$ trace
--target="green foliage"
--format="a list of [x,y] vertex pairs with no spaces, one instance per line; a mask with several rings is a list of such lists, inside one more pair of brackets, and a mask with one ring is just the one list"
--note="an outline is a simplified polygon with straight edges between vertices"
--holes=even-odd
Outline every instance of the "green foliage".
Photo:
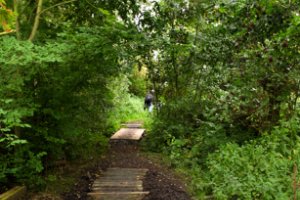
[[0,3],[0,30],[3,31],[7,31],[7,32],[11,31],[12,27],[14,26],[13,24],[15,21],[15,17],[16,13],[15,13],[10,9],[8,9],[6,5],[6,1],[5,0],[1,0]]
[[[298,161],[292,152],[298,150],[298,131],[294,131],[299,117],[297,113],[299,108],[299,32],[299,1],[252,1],[248,0],[232,1],[223,0],[209,1],[172,1],[166,0],[151,4],[156,15],[148,15],[145,10],[143,22],[145,38],[142,60],[147,66],[150,79],[163,106],[154,122],[149,135],[148,144],[151,150],[165,152],[171,159],[173,165],[182,169],[191,177],[194,191],[199,199],[204,199],[206,194],[221,199],[288,199],[292,198],[291,176],[293,163]],[[288,124],[279,125],[282,120]],[[154,56],[154,51],[159,54]],[[264,135],[271,132],[270,136]]]
[[[87,26],[74,29],[69,28],[58,34],[55,40],[48,40],[44,38],[36,44],[18,40],[13,37],[0,37],[0,69],[1,73],[0,86],[0,139],[1,174],[0,178],[1,188],[17,183],[24,183],[30,186],[34,185],[43,186],[42,172],[44,168],[52,168],[57,160],[91,159],[94,155],[104,152],[108,142],[107,120],[112,108],[114,100],[110,90],[106,87],[110,81],[122,71],[129,71],[131,61],[130,48],[128,44],[129,36],[134,30],[125,26],[122,22],[118,21],[114,15],[106,13],[104,22],[101,26],[87,27]],[[140,99],[134,101],[140,103]],[[138,109],[133,109],[131,113]]]
[[4,135],[2,139],[8,138],[6,143],[4,139],[0,143],[0,149],[2,155],[0,159],[0,167],[1,171],[0,176],[0,182],[3,187],[9,183],[8,187],[14,184],[19,183],[17,184],[23,183],[27,184],[30,188],[34,188],[36,189],[41,187],[45,184],[41,177],[38,175],[43,171],[44,167],[42,162],[42,158],[48,153],[42,152],[36,154],[30,151],[27,141],[18,139],[11,139],[17,137],[14,135]]
[[141,68],[140,71],[137,66],[134,66],[131,73],[128,77],[131,83],[129,86],[129,89],[130,93],[135,95],[136,96],[140,97],[144,97],[147,92],[147,88],[146,75],[145,68]]
[[[293,181],[292,179],[293,167],[295,163],[299,166],[300,162],[298,154],[300,147],[300,138],[296,135],[292,135],[290,124],[294,122],[289,122],[289,124],[284,124],[283,126],[275,128],[270,135],[266,135],[258,140],[249,142],[248,144],[241,146],[233,143],[229,143],[219,149],[220,150],[210,155],[207,162],[208,168],[209,170],[207,175],[208,179],[208,184],[212,189],[214,196],[218,199],[229,199],[234,197],[242,199],[290,199],[293,197],[293,193],[291,185]],[[299,130],[298,122],[294,123],[296,129]]]
[[131,121],[143,121],[144,123],[148,123],[151,117],[147,111],[143,109],[144,107],[144,98],[138,97],[134,95],[129,92],[129,88],[132,83],[130,81],[127,75],[120,75],[120,76],[112,78],[108,87],[113,98],[113,107],[110,111],[109,116],[107,123],[111,126],[111,132],[117,131],[116,130],[121,127],[119,126],[123,123]]
[[[291,198],[290,176],[293,163],[299,164],[297,154],[298,148],[298,116],[300,87],[299,24],[299,1],[251,0],[230,1],[226,0],[203,1],[165,0],[149,2],[132,0],[128,1],[72,1],[63,4],[57,0],[48,0],[44,4],[38,33],[35,44],[10,37],[0,37],[0,167],[0,182],[6,185],[11,177],[15,182],[42,183],[38,176],[46,165],[51,166],[55,160],[66,159],[89,158],[97,149],[100,153],[107,145],[107,137],[125,121],[144,120],[147,125],[155,115],[155,121],[149,130],[148,149],[165,152],[170,157],[173,165],[186,170],[193,178],[192,183],[199,198],[206,194],[211,194],[220,199],[232,198],[251,199]],[[19,1],[18,6],[11,2],[1,0],[8,7],[0,6],[0,21],[18,27],[17,38],[27,38],[31,30],[36,2]],[[152,115],[143,110],[143,99],[147,86],[153,88],[160,108]],[[14,5],[20,14],[16,16],[7,12]]]

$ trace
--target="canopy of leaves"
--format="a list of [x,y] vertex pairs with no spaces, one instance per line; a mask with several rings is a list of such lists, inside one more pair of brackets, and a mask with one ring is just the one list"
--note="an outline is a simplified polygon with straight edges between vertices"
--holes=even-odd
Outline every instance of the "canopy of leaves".
[[[128,107],[118,98],[130,99],[129,90],[140,95],[146,90],[143,79],[138,79],[137,70],[144,70],[149,88],[154,88],[158,107],[147,144],[150,149],[167,153],[175,165],[185,169],[191,177],[195,193],[200,198],[208,194],[220,199],[232,198],[253,199],[291,198],[293,191],[286,182],[291,181],[292,168],[300,164],[295,152],[299,150],[299,122],[300,52],[299,47],[300,19],[299,0],[284,1],[280,0],[162,0],[158,1],[118,0],[73,0],[61,2],[57,0],[39,1],[0,1],[0,22],[5,35],[0,37],[0,142],[1,168],[0,183],[6,183],[11,176],[15,182],[38,182],[28,178],[40,173],[45,165],[53,160],[89,155],[96,147],[105,145],[109,122],[116,118],[110,116],[115,110],[121,116]],[[242,171],[248,163],[247,173]],[[32,32],[34,37],[27,41]]]

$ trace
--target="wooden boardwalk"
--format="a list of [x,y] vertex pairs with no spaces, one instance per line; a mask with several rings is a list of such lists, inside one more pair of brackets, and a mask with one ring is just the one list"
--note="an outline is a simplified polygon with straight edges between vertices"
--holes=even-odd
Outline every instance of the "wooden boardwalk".
[[[143,190],[143,180],[148,170],[149,169],[133,168],[109,168],[99,176],[94,182],[92,186],[92,191],[88,195],[91,199],[98,200],[142,200],[149,192]],[[111,141],[140,141],[146,129],[141,129],[142,125],[137,123],[132,124],[126,124],[127,128],[123,128],[118,131],[111,137]]]
[[110,139],[113,140],[135,140],[137,141],[141,139],[145,131],[144,129],[134,128],[121,128],[120,130],[113,135]]
[[113,140],[130,140],[139,141],[142,137],[145,131],[145,129],[142,129],[142,124],[138,123],[129,123],[127,124],[123,124],[127,127],[126,128],[122,128],[113,135],[112,135],[110,139]]
[[97,200],[142,200],[149,192],[143,190],[143,179],[146,174],[148,170],[147,169],[133,168],[108,168],[107,171],[102,174],[99,178],[94,181],[92,188],[92,192],[88,193],[91,198]]

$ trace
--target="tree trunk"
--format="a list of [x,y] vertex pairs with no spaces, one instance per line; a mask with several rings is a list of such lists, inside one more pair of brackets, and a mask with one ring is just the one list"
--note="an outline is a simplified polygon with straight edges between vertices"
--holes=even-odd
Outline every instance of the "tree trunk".
[[37,32],[38,27],[39,25],[40,15],[42,10],[43,0],[38,0],[38,4],[36,14],[34,23],[30,36],[28,40],[30,41],[34,41],[32,40],[34,39]]
[[278,97],[273,94],[271,94],[269,98],[269,112],[268,116],[269,122],[272,124],[270,125],[275,125],[279,122],[280,116],[280,107],[281,101],[280,101],[276,99]]
[[15,22],[16,20],[15,24],[16,23],[15,25],[16,29],[16,36],[19,41],[20,37],[20,27],[19,20],[18,5],[18,0],[14,0],[14,12],[16,13],[16,17]]

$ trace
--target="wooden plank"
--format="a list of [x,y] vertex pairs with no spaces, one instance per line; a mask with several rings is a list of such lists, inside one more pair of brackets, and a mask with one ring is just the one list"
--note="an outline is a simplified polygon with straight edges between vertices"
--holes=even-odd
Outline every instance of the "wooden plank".
[[136,195],[132,196],[134,195],[124,197],[124,196],[107,195],[106,195],[104,196],[99,196],[91,197],[91,200],[143,200],[144,198],[144,196]]
[[117,172],[107,171],[108,172],[103,172],[102,175],[105,176],[143,176],[147,174],[144,172],[133,172],[135,171],[131,172],[121,171]]
[[107,171],[103,172],[100,177],[95,180],[92,186],[92,192],[87,194],[94,199],[101,200],[142,200],[146,194],[150,192],[143,192],[143,179],[147,173],[148,169],[142,168],[108,168]]
[[126,189],[127,188],[131,190],[132,188],[136,188],[138,189],[143,188],[143,185],[141,184],[130,184],[124,185],[126,184],[122,185],[116,185],[108,183],[106,184],[97,184],[92,186],[93,189],[99,189],[103,188],[101,189],[114,188],[122,188]]
[[125,177],[121,179],[97,179],[93,182],[95,183],[110,182],[142,182],[142,179],[132,179],[134,178],[129,179],[125,179]]
[[132,183],[126,182],[128,183],[122,182],[108,182],[104,183],[97,183],[93,185],[93,189],[95,187],[139,187],[141,186],[142,188],[143,184],[144,183]]
[[143,191],[143,187],[141,186],[127,186],[125,187],[121,186],[123,187],[113,186],[101,186],[99,187],[93,187],[92,190],[94,192],[122,192],[120,191],[126,192]]
[[112,178],[116,179],[118,178],[126,180],[127,179],[140,179],[146,176],[146,174],[142,173],[138,173],[130,174],[125,172],[121,173],[115,174],[111,172],[105,172],[104,174],[103,172],[103,177],[98,178],[97,180],[106,179]]
[[144,191],[140,192],[141,191],[137,192],[91,192],[87,194],[90,195],[94,195],[101,194],[99,195],[104,194],[147,194],[145,195],[149,194],[149,191]]
[[142,192],[143,190],[143,188],[103,188],[105,189],[101,188],[97,188],[90,190],[93,192]]
[[123,176],[127,177],[140,176],[144,176],[147,174],[143,172],[121,172],[123,171],[119,172],[115,172],[107,171],[109,172],[105,172],[101,175],[103,175],[103,177],[116,176]]
[[102,177],[95,180],[94,182],[98,182],[111,181],[132,181],[143,180],[144,178],[144,176],[130,176],[126,177],[122,176],[109,176],[111,177],[106,176],[108,177]]
[[95,180],[94,182],[110,181],[133,181],[142,180],[146,177],[142,176],[137,176],[139,177],[131,176],[127,177],[123,176],[112,176],[110,177],[106,177],[100,178]]
[[149,170],[145,168],[109,168],[105,171],[131,171],[129,172],[134,171],[141,171],[146,172]]
[[97,184],[106,183],[117,182],[115,183],[126,182],[132,182],[141,181],[144,179],[126,179],[128,180],[122,179],[109,179],[111,180],[106,179],[104,180],[95,180],[93,184],[94,185],[95,183],[95,185]]
[[142,200],[145,196],[149,194],[149,192],[95,192],[91,193],[88,193],[88,196],[92,197],[92,199],[97,200]]
[[142,178],[146,176],[146,174],[138,173],[133,174],[122,172],[124,173],[113,174],[115,173],[110,172],[107,172],[103,173],[103,176],[98,178],[97,180],[100,179],[107,179],[111,177],[112,178],[119,178],[117,177],[122,178]]
[[17,200],[22,199],[22,198],[26,193],[26,187],[24,186],[18,186],[16,187],[15,187],[8,191],[0,195],[0,200]]
[[[106,172],[103,174],[103,178],[107,178],[111,177],[114,178],[120,177],[119,178],[125,177],[123,178],[140,178],[145,177],[145,174],[135,173],[137,174],[130,174],[123,172],[125,173],[121,173],[115,174],[110,172]],[[100,177],[99,179],[101,179]]]
[[110,139],[113,140],[140,140],[145,131],[145,129],[129,128],[122,128],[114,134]]
[[99,184],[97,185],[102,184],[110,183],[119,184],[140,184],[140,185],[142,184],[142,180],[134,180],[130,179],[132,180],[103,180],[105,181],[99,180],[95,181],[94,184]]
[[124,174],[129,175],[142,174],[146,174],[148,171],[148,169],[138,168],[123,168],[125,169],[121,168],[111,168],[107,169],[107,171],[103,172],[103,175],[108,174]]
[[139,194],[131,195],[111,195],[108,194],[99,196],[98,195],[92,196],[90,197],[94,200],[143,200],[146,195],[141,194],[137,195]]
[[140,123],[125,123],[127,124],[122,124],[124,127],[129,128],[142,128],[143,125]]

